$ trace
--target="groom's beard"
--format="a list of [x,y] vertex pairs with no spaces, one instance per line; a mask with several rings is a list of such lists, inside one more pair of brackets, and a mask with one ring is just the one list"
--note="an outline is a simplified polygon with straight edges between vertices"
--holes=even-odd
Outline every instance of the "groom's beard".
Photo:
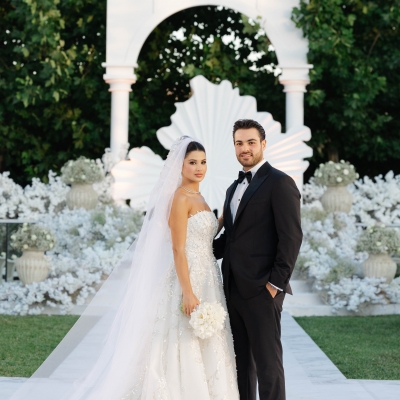
[[[259,163],[263,158],[263,152],[262,150],[258,153],[254,154],[251,152],[245,152],[240,154],[238,158],[239,163],[245,168],[250,169]],[[251,156],[246,160],[244,160],[241,156],[244,154]]]

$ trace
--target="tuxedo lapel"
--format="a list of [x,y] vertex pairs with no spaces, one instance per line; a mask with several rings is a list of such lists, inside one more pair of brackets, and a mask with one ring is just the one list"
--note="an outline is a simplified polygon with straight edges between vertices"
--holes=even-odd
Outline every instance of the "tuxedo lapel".
[[234,193],[237,187],[238,183],[237,179],[228,189],[225,201],[224,208],[224,219],[226,222],[226,227],[230,229],[233,225],[232,212],[231,214],[230,204]]
[[248,187],[244,193],[237,211],[234,223],[235,224],[239,216],[246,206],[248,202],[260,186],[265,180],[268,177],[271,166],[267,161],[258,171],[254,177],[251,181]]

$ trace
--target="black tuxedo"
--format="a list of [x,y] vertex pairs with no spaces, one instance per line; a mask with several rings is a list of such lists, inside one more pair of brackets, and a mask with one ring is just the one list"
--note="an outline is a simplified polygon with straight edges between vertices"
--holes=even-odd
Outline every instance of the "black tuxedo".
[[[302,233],[300,221],[300,194],[292,178],[276,169],[267,162],[259,168],[242,197],[234,222],[230,208],[231,199],[238,185],[237,180],[228,188],[224,208],[224,233],[213,243],[215,258],[223,258],[222,267],[224,286],[232,328],[237,362],[239,388],[241,400],[255,400],[256,375],[258,377],[260,400],[285,400],[284,378],[282,360],[282,351],[280,339],[280,314],[285,293],[291,293],[289,282],[298,254],[302,239]],[[266,287],[267,281],[284,290],[273,299]]]

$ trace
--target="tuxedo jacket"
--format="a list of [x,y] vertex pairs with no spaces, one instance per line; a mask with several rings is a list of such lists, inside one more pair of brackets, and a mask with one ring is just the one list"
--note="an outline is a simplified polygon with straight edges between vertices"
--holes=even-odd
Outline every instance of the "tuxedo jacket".
[[229,292],[230,274],[232,274],[241,296],[246,299],[256,296],[264,289],[268,281],[285,292],[292,294],[289,282],[299,251],[302,240],[302,234],[300,216],[300,194],[293,179],[281,171],[273,168],[267,161],[256,173],[242,197],[235,219],[233,221],[230,206],[232,197],[238,184],[237,180],[227,189],[224,207],[224,231],[219,238],[213,241],[214,256],[218,259],[223,258],[222,267],[225,295],[229,299]]

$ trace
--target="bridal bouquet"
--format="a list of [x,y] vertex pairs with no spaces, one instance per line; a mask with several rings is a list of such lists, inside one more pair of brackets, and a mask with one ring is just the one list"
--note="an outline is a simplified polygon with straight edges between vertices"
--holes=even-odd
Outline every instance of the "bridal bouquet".
[[204,302],[199,305],[191,314],[191,317],[189,323],[192,327],[196,336],[202,339],[206,339],[211,337],[216,333],[223,329],[224,324],[227,313],[226,312],[220,303],[216,302],[212,303]]

